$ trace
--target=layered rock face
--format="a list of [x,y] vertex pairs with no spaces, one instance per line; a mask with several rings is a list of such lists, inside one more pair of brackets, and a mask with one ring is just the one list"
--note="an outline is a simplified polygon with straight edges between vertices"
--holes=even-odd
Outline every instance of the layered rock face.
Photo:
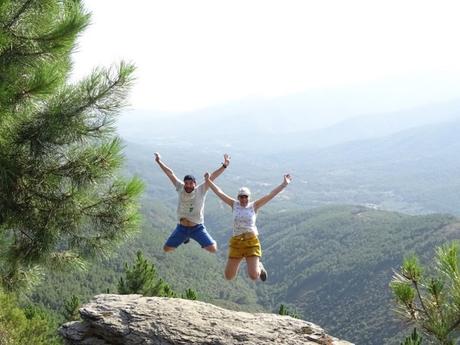
[[120,295],[108,294],[95,296],[93,300],[79,310],[83,321],[67,323],[61,327],[60,332],[68,345],[107,345],[111,344],[136,345],[144,344],[153,345],[174,345],[197,344],[220,345],[242,344],[247,345],[265,345],[269,344],[286,345],[301,345],[305,344],[314,345],[348,345],[352,344],[327,335],[318,325],[286,316],[264,313],[251,313],[231,311],[207,303],[176,298],[150,297],[143,297],[139,295]]

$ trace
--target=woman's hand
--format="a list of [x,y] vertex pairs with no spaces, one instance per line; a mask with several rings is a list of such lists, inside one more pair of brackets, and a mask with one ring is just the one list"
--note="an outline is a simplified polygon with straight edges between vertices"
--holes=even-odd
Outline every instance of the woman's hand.
[[230,165],[230,160],[231,158],[226,152],[224,155],[224,160],[223,165],[225,168],[228,167],[229,163]]

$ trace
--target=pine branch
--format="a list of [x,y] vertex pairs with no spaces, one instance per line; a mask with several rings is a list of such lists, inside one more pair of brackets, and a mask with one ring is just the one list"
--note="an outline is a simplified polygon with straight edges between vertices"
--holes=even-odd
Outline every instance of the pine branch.
[[[100,100],[105,98],[110,92],[115,90],[117,86],[127,81],[127,75],[124,75],[123,71],[126,67],[128,69],[127,71],[128,76],[133,70],[133,66],[129,66],[122,62],[119,67],[117,78],[115,79],[107,85],[104,91],[98,93],[97,97],[89,97],[87,103],[81,107],[77,108],[75,112],[79,113],[85,110],[95,104]],[[110,70],[106,70],[104,74],[104,79],[110,80]],[[97,77],[101,77],[98,74]]]
[[428,312],[427,308],[426,308],[421,295],[418,284],[416,281],[412,281],[418,296],[420,303],[425,314],[429,316],[431,320],[431,317]]
[[19,10],[18,11],[13,17],[10,22],[5,24],[3,27],[4,30],[11,28],[17,21],[20,17],[27,9],[32,3],[35,0],[26,0]]
[[460,326],[460,318],[456,320],[448,329],[448,333],[449,333],[456,329],[456,328]]
[[28,233],[21,229],[17,229],[15,230],[19,232],[26,237],[32,242],[34,241],[33,239]]
[[[78,99],[76,91],[68,90],[63,90],[58,97],[65,94],[64,99],[64,103],[55,105],[56,109],[51,109],[47,112],[43,112],[37,115],[37,119],[42,119],[42,121],[32,120],[24,124],[18,134],[18,145],[27,142],[35,144],[37,155],[44,148],[46,143],[60,145],[70,143],[92,133],[100,133],[102,128],[107,127],[111,122],[104,117],[99,123],[90,124],[86,124],[82,122],[84,112],[93,108],[102,114],[113,111],[122,106],[122,104],[112,101],[111,96],[118,96],[118,88],[122,88],[121,92],[124,93],[130,81],[128,78],[135,67],[122,63],[119,68],[119,73],[115,79],[111,78],[108,71],[98,73],[82,84],[79,88],[86,90],[85,99],[83,103],[76,107],[71,103],[76,103]],[[45,127],[50,128],[50,122],[55,119],[55,114],[59,111],[60,118],[67,120],[52,123],[55,127],[53,134],[58,136],[55,138],[50,138],[51,132],[42,130]],[[75,124],[70,123],[68,119],[77,118],[82,117],[79,130],[72,131],[72,137],[66,139],[66,135],[70,131]],[[99,102],[109,97],[108,104],[100,104]],[[99,79],[102,79],[110,81],[105,85],[97,85],[105,83]],[[96,88],[97,93],[93,92]]]

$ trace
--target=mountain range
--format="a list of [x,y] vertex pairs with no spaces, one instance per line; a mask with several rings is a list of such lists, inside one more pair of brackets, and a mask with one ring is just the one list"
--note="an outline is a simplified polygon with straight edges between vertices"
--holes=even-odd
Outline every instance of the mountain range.
[[[216,113],[202,114],[200,121],[192,115],[188,118],[149,119],[145,122],[136,122],[132,116],[130,125],[118,130],[125,141],[126,175],[137,175],[145,181],[146,189],[142,201],[143,226],[140,233],[120,248],[114,257],[93,266],[87,273],[71,276],[52,275],[34,294],[34,299],[54,308],[60,309],[66,297],[75,293],[88,298],[107,289],[114,291],[124,263],[132,261],[139,249],[156,265],[159,274],[178,292],[190,288],[197,290],[201,299],[233,309],[255,311],[277,311],[281,303],[296,311],[302,318],[319,324],[329,332],[358,344],[379,345],[399,344],[404,334],[404,324],[396,318],[388,285],[394,270],[398,269],[404,256],[412,252],[419,254],[424,264],[429,265],[436,246],[459,237],[460,198],[458,192],[460,185],[459,171],[460,125],[457,101],[350,119],[316,129],[307,128],[299,122],[296,131],[267,120],[268,130],[260,126],[256,134],[251,125],[269,115],[249,112],[219,117]],[[226,258],[227,240],[231,233],[231,212],[210,192],[207,198],[205,217],[208,229],[219,243],[220,250],[216,256],[206,253],[193,242],[181,247],[171,255],[162,253],[162,245],[175,224],[176,193],[170,182],[154,161],[153,153],[158,152],[179,177],[192,172],[201,181],[204,171],[212,171],[220,166],[224,151],[232,155],[231,165],[216,182],[230,195],[234,195],[241,185],[251,188],[254,198],[264,195],[281,182],[283,173],[290,172],[295,179],[288,188],[260,211],[258,223],[263,249],[263,261],[269,271],[269,280],[264,284],[255,284],[246,277],[244,264],[237,279],[231,282],[225,281],[222,274]],[[279,120],[285,116],[274,113],[272,119]],[[58,285],[62,287],[61,291],[51,288]],[[247,126],[240,126],[245,119]]]

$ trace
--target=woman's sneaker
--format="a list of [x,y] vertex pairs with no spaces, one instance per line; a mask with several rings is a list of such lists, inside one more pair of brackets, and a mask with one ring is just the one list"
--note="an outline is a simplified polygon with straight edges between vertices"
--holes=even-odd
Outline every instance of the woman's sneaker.
[[260,280],[262,281],[266,281],[266,280],[268,276],[267,272],[262,263],[262,262],[259,261],[260,275]]

